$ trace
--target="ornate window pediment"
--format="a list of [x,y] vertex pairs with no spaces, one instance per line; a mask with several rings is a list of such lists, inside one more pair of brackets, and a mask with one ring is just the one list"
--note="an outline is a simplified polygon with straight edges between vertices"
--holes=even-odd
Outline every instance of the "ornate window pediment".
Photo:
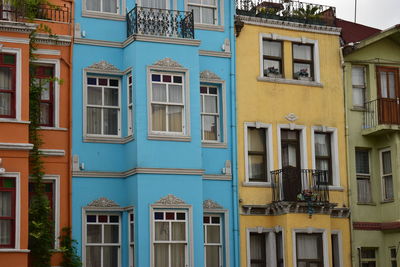
[[153,204],[164,205],[175,205],[186,204],[183,200],[171,194],[168,195],[162,198]]
[[200,79],[203,80],[215,80],[222,81],[222,80],[218,75],[213,72],[208,70],[205,70],[200,73]]
[[209,200],[204,200],[203,205],[203,209],[222,209],[223,207],[219,204],[216,202],[212,200],[208,199]]
[[170,58],[165,58],[163,59],[158,61],[153,64],[155,66],[169,68],[183,68],[183,66],[176,61]]
[[108,199],[104,197],[102,197],[98,199],[91,202],[87,205],[87,207],[104,208],[117,207],[121,207],[117,203],[112,200]]

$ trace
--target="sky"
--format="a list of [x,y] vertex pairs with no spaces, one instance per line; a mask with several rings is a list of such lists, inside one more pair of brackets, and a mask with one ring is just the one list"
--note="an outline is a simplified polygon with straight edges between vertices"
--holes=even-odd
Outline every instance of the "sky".
[[[363,24],[365,25],[383,30],[393,26],[400,23],[400,0],[357,0],[357,23]],[[336,16],[339,18],[354,22],[355,0],[300,0],[303,2],[313,3],[332,6],[336,7]]]

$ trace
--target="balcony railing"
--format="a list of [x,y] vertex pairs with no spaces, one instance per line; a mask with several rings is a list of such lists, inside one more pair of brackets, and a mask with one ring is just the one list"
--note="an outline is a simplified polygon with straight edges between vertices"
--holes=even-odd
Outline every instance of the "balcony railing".
[[27,18],[48,20],[52,21],[68,23],[70,22],[71,14],[69,7],[65,6],[46,5],[42,5],[35,7],[30,7],[26,6],[22,7],[16,7],[10,4],[4,4],[0,1],[0,20],[11,21],[23,21]]
[[237,15],[259,17],[296,22],[301,23],[322,25],[331,26],[335,26],[336,11],[335,7],[301,2],[297,0],[236,0],[236,11]]
[[141,7],[136,5],[127,15],[127,35],[128,37],[134,34],[139,34],[156,36],[178,38],[194,39],[194,19],[192,11],[181,11],[151,8]]
[[273,202],[286,201],[292,202],[307,201],[318,203],[324,203],[329,202],[328,179],[328,175],[327,171],[307,169],[302,169],[291,167],[285,167],[285,168],[277,170],[271,172],[273,195]]
[[400,102],[398,98],[378,98],[380,99],[373,100],[365,103],[364,120],[364,126],[363,124],[364,129],[368,129],[373,128],[379,125],[400,125]]

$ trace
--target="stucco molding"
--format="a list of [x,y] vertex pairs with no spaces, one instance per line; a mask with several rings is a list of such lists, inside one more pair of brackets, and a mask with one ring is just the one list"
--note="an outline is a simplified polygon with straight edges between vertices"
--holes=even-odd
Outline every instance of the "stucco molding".
[[232,176],[230,175],[211,174],[203,174],[203,179],[206,180],[215,180],[228,181],[232,180]]
[[155,66],[163,68],[183,68],[183,66],[176,61],[170,58],[165,58],[163,59],[158,61],[153,64],[153,66]]
[[203,203],[203,209],[223,209],[223,206],[222,206],[216,202],[212,200],[208,199],[209,200],[204,200]]
[[119,207],[121,206],[119,205],[115,202],[114,201],[104,197],[100,197],[99,199],[95,200],[94,200],[87,205],[87,207],[102,208]]
[[122,172],[110,172],[88,171],[74,171],[73,174],[74,177],[98,178],[127,178],[133,175],[138,174],[154,174],[177,175],[203,175],[204,171],[203,169],[190,169],[168,168],[142,168],[135,168]]
[[181,199],[172,194],[168,194],[168,195],[162,198],[153,204],[158,205],[185,205],[186,203]]
[[290,113],[284,117],[286,118],[286,119],[291,122],[295,122],[298,118],[294,113]]
[[[130,142],[130,141],[134,140],[133,136],[131,135],[132,136],[122,137],[98,137],[84,136],[83,141],[83,142],[90,143],[101,143],[120,144],[125,144]],[[98,74],[98,72],[95,73]]]
[[207,80],[205,81],[209,80],[218,81],[222,82],[223,81],[220,76],[219,76],[213,72],[208,70],[205,70],[200,73],[200,79],[203,80]]
[[31,150],[33,148],[33,144],[27,143],[0,143],[0,150]]
[[228,52],[215,51],[207,50],[199,50],[199,55],[204,56],[216,57],[227,58],[231,58],[232,56],[232,54]]
[[38,27],[38,24],[22,22],[4,21],[0,21],[0,31],[10,32],[14,32],[21,33],[29,34],[33,31]]
[[87,68],[86,69],[86,70],[90,70],[95,72],[98,71],[115,72],[121,72],[121,70],[112,64],[107,62],[107,61],[104,60],[93,64]]
[[65,150],[61,149],[39,149],[40,154],[46,156],[65,156]]
[[37,43],[44,44],[52,45],[65,46],[70,46],[72,43],[72,37],[68,35],[57,35],[41,34],[37,34],[35,37]]

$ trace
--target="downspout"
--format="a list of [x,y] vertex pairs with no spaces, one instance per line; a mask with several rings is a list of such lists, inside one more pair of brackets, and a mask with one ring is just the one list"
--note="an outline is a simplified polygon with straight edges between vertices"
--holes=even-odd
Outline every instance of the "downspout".
[[239,212],[238,201],[238,188],[237,181],[238,177],[237,156],[237,137],[236,114],[236,49],[236,45],[234,24],[235,10],[235,1],[230,1],[230,23],[229,30],[231,42],[231,52],[232,54],[230,64],[230,71],[231,93],[231,123],[232,165],[233,165],[232,172],[232,179],[233,223],[234,252],[233,262],[232,266],[239,267],[240,257],[239,244],[240,240],[239,235],[239,217],[238,210]]

